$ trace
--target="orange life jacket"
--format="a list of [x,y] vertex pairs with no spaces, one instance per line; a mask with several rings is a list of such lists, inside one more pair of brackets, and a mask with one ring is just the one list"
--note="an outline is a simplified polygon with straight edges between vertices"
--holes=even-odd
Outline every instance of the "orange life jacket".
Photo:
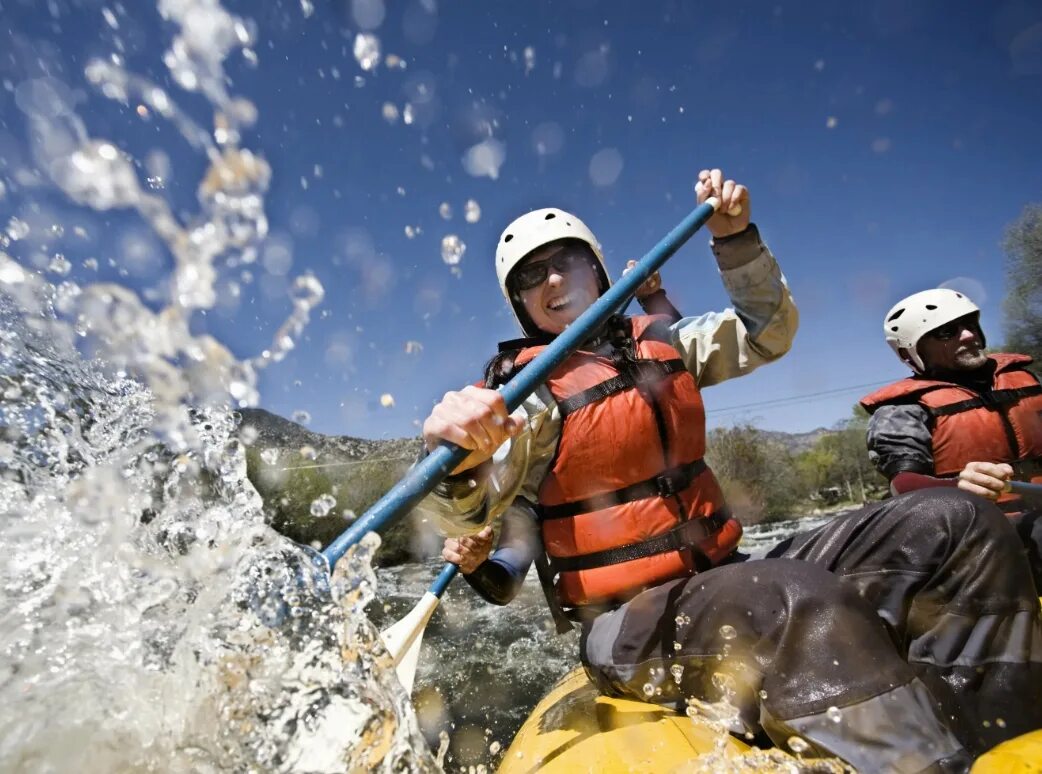
[[[705,413],[698,388],[673,346],[650,335],[651,316],[632,317],[625,347],[615,347],[613,358],[579,350],[553,372],[547,383],[562,415],[562,426],[555,457],[539,489],[538,502],[542,537],[560,603],[572,607],[628,599],[646,588],[711,567],[734,552],[743,533],[739,522],[728,514],[718,482],[702,459],[705,451]],[[516,368],[533,359],[545,346],[524,347],[513,360]]]
[[[997,363],[990,391],[982,393],[955,383],[916,376],[902,380],[872,393],[861,400],[862,406],[871,413],[883,405],[915,401],[928,411],[932,421],[932,449],[936,476],[955,476],[971,461],[1011,463],[1017,479],[1042,483],[1042,387],[1037,377],[1025,369],[1033,358],[1014,354],[995,354],[988,357]],[[1005,511],[1014,509],[1022,499],[1011,493],[998,498]]]

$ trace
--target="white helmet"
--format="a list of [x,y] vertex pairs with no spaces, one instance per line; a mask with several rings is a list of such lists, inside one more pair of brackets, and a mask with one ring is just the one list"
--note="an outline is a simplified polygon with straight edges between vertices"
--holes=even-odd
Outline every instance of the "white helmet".
[[929,332],[948,323],[970,314],[979,314],[979,308],[966,296],[952,289],[936,288],[914,294],[900,301],[885,315],[884,330],[886,341],[899,357],[913,367],[916,372],[924,373],[925,366],[917,350],[918,343]]
[[512,297],[507,282],[510,272],[532,251],[544,245],[563,239],[576,239],[589,246],[598,260],[597,266],[602,294],[611,284],[607,273],[601,248],[592,231],[576,216],[556,208],[544,208],[527,213],[512,221],[501,235],[496,251],[495,266],[500,288],[510,303],[513,311],[523,331],[530,336],[538,332],[528,317],[519,298]]

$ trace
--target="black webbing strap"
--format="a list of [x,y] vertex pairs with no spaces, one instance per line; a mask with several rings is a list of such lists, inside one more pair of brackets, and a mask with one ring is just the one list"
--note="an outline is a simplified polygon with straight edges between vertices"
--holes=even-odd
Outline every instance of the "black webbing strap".
[[706,470],[706,464],[702,458],[692,462],[666,471],[659,475],[641,482],[616,490],[598,494],[583,500],[556,505],[540,506],[540,515],[543,520],[571,517],[578,514],[599,510],[623,503],[655,496],[660,497],[670,497],[686,489],[696,477]]
[[685,370],[684,362],[678,358],[665,361],[649,360],[639,360],[634,363],[634,369],[625,371],[557,403],[562,419],[581,408],[609,396],[634,387],[638,384],[642,384],[660,380],[668,376]]
[[981,407],[996,409],[1016,402],[1023,398],[1042,394],[1042,385],[1035,384],[1027,387],[990,391],[982,394],[978,397],[939,407],[928,409],[931,415],[935,417],[946,416]]
[[647,540],[619,547],[572,557],[554,558],[550,560],[551,569],[555,573],[584,570],[617,564],[669,552],[694,549],[698,554],[697,543],[709,537],[723,527],[730,517],[726,510],[721,510],[707,517],[690,519],[668,532]]

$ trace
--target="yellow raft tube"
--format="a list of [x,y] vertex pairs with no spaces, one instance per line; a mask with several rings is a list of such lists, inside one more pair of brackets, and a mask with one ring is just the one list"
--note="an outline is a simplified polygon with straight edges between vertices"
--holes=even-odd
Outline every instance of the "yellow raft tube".
[[[779,750],[764,751],[752,748],[707,721],[689,718],[657,705],[600,695],[580,666],[567,674],[535,708],[504,755],[498,774],[579,774],[586,772],[601,774],[641,773],[656,774],[706,774],[718,772],[749,772],[794,771],[795,758]],[[1042,774],[1042,731],[1036,731],[998,746],[978,759],[971,774]],[[816,771],[848,771],[840,762],[816,760],[807,768]]]

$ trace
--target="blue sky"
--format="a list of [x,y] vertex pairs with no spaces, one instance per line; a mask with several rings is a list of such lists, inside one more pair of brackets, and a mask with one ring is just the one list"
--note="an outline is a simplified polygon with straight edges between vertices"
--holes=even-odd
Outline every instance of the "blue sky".
[[[267,158],[275,175],[266,201],[271,233],[248,282],[237,267],[221,274],[242,284],[242,295],[193,321],[245,358],[260,352],[289,311],[286,282],[308,270],[326,287],[326,298],[293,353],[261,375],[261,406],[285,416],[305,410],[315,431],[377,438],[410,435],[443,392],[476,378],[497,341],[517,334],[494,279],[491,256],[501,228],[518,213],[550,204],[577,212],[598,235],[615,276],[630,257],[639,257],[693,206],[693,182],[700,167],[719,166],[751,189],[753,217],[784,269],[801,311],[802,325],[790,355],[748,377],[706,390],[711,425],[749,419],[770,430],[805,431],[843,419],[866,387],[904,374],[881,338],[881,315],[902,295],[950,281],[977,298],[992,342],[1001,341],[1002,231],[1026,204],[1042,200],[1042,7],[1036,2],[621,2],[562,0],[517,3],[316,1],[309,16],[299,2],[228,2],[226,8],[256,22],[256,66],[236,53],[226,64],[233,92],[254,102],[260,117],[242,144]],[[172,31],[149,3],[0,0],[7,29],[0,33],[0,227],[16,216],[38,235],[12,244],[8,252],[27,263],[42,249],[65,254],[77,282],[114,278],[138,291],[158,287],[172,260],[130,213],[98,214],[75,206],[49,185],[34,183],[26,117],[16,105],[19,84],[47,75],[82,93],[76,109],[93,135],[108,138],[140,160],[158,149],[170,160],[164,195],[190,213],[205,160],[165,125],[93,93],[82,74],[88,60],[122,50],[128,69],[167,85],[178,104],[205,125],[210,119],[205,102],[172,86],[161,58]],[[665,286],[681,311],[694,314],[728,305],[703,235],[698,235],[664,269]],[[354,36],[364,30],[406,66],[363,71],[353,53]],[[463,163],[467,149],[491,137],[506,153],[497,177],[476,176]],[[455,273],[440,257],[444,236],[457,235],[467,247]],[[476,223],[463,217],[468,199],[481,206]],[[64,235],[37,238],[52,222],[64,224]],[[770,401],[825,392],[818,399],[778,404]],[[96,272],[82,266],[93,255],[102,264]],[[388,102],[399,112],[396,122],[384,115]]]

